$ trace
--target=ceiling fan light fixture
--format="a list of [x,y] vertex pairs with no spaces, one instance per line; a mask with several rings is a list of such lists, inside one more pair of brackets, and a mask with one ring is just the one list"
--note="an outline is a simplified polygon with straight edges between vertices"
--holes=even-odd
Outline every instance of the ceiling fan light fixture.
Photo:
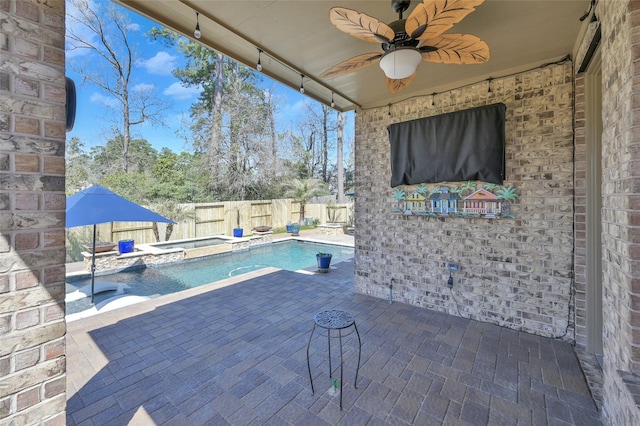
[[399,48],[387,52],[381,59],[379,63],[386,76],[391,79],[403,79],[409,77],[416,71],[417,67],[422,60],[422,56],[418,49],[412,48]]
[[196,26],[194,32],[194,36],[196,39],[200,39],[201,37],[201,33],[199,23],[199,14],[196,10]]

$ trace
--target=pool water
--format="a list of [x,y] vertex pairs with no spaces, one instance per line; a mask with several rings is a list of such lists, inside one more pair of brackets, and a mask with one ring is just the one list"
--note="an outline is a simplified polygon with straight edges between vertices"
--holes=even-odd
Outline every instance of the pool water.
[[230,239],[226,238],[213,237],[215,238],[208,238],[204,239],[194,240],[179,242],[170,242],[158,243],[150,244],[151,246],[163,249],[171,249],[176,248],[191,249],[204,247],[222,244],[229,243]]
[[[299,241],[283,241],[256,247],[246,250],[222,254],[186,261],[147,267],[141,267],[107,275],[97,275],[95,280],[129,284],[130,288],[125,293],[142,296],[155,297],[191,288],[267,267],[273,267],[293,271],[317,266],[315,255],[319,252],[332,253],[332,263],[353,257],[354,249],[350,247]],[[85,275],[78,277],[67,277],[66,293],[70,293],[91,283],[90,276]],[[90,297],[70,302],[66,304],[66,314],[76,313],[91,307]],[[114,296],[115,290],[94,295],[94,302],[98,303]]]

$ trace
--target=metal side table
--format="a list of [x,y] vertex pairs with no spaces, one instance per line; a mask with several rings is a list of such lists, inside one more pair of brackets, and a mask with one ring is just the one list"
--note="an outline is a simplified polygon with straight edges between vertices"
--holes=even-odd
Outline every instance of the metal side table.
[[357,380],[361,357],[361,341],[354,316],[348,312],[340,310],[325,310],[317,313],[314,317],[314,323],[308,343],[307,348],[307,360],[309,376],[311,384],[312,394],[314,394],[313,378],[311,373],[309,351],[310,346],[313,335],[317,326],[326,329],[327,333],[329,357],[329,366],[330,378],[334,377],[331,362],[331,332],[337,330],[338,336],[332,336],[339,339],[340,351],[340,409],[342,410],[343,362],[342,338],[347,336],[352,333],[343,334],[343,330],[353,327],[358,339],[358,363],[357,365],[354,386],[357,390]]

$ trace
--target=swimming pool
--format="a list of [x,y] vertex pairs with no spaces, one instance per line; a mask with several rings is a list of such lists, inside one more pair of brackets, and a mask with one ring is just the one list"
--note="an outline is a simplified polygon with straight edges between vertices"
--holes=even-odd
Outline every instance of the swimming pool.
[[[317,266],[315,256],[318,252],[327,252],[333,255],[332,263],[351,258],[354,252],[353,247],[325,244],[295,240],[288,240],[254,247],[250,249],[179,262],[148,267],[139,267],[112,274],[96,275],[96,281],[106,281],[114,283],[124,283],[131,287],[125,293],[141,296],[153,297],[176,292],[267,267],[272,267],[293,271]],[[66,277],[66,294],[71,293],[91,283],[90,276],[84,275],[76,277]],[[66,307],[66,314],[78,313],[91,307],[90,298],[86,297],[78,300],[68,301]],[[94,295],[95,305],[114,296],[115,290]]]

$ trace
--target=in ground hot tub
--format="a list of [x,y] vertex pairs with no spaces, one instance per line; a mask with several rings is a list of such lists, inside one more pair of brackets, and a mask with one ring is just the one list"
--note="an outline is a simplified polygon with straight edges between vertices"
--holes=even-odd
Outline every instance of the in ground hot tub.
[[223,244],[228,244],[231,238],[224,236],[215,236],[213,237],[209,237],[197,239],[190,239],[156,243],[148,244],[149,246],[156,247],[160,249],[171,249],[175,248],[192,249],[200,248],[204,247],[215,246]]
[[157,252],[161,252],[171,250],[183,250],[185,259],[200,257],[240,250],[244,250],[254,246],[271,243],[273,240],[271,231],[270,231],[242,238],[237,238],[221,235],[192,239],[179,240],[167,242],[155,243],[145,245],[148,249]]
[[181,240],[149,244],[149,246],[157,249],[164,250],[178,249],[179,248],[184,249],[186,259],[224,253],[232,251],[232,246],[231,242],[233,239],[225,236],[217,236],[194,239]]

